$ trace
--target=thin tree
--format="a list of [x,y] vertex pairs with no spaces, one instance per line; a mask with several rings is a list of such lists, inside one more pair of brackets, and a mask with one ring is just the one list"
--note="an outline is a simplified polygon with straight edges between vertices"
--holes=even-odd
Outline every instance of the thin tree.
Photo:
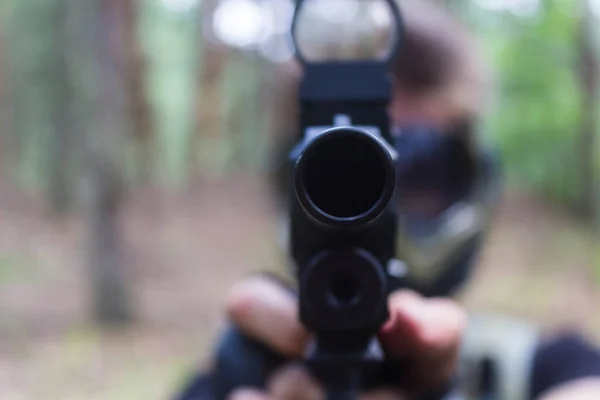
[[586,220],[597,222],[599,207],[597,174],[595,169],[598,125],[596,113],[598,109],[598,64],[593,41],[594,29],[594,19],[589,0],[583,0],[579,19],[577,40],[578,44],[578,68],[582,99],[580,134],[580,177],[581,181],[580,208],[582,215]]
[[190,172],[193,174],[198,172],[201,161],[198,157],[200,144],[203,140],[207,140],[212,145],[216,142],[220,142],[227,139],[224,127],[224,116],[223,81],[225,76],[229,52],[226,46],[220,43],[213,30],[213,18],[219,4],[219,0],[208,0],[203,3],[201,16],[200,27],[202,34],[203,47],[200,61],[197,94],[197,108],[195,130],[191,138],[190,149]]
[[109,325],[128,322],[132,319],[133,313],[123,254],[124,249],[119,224],[119,218],[123,197],[123,185],[120,166],[122,143],[127,133],[127,100],[123,56],[123,32],[119,10],[119,0],[95,0],[91,1],[69,0],[78,40],[73,50],[73,61],[78,63],[80,73],[77,85],[77,109],[80,133],[83,137],[81,161],[84,193],[83,205],[87,244],[87,262],[90,274],[94,316],[98,322]]
[[62,215],[71,210],[74,200],[73,196],[74,168],[73,160],[74,152],[74,135],[71,122],[70,107],[72,94],[70,90],[68,57],[69,47],[69,36],[67,28],[68,8],[68,3],[61,1],[55,1],[50,16],[48,40],[51,45],[48,62],[49,73],[47,77],[51,89],[48,95],[53,97],[49,103],[50,110],[49,114],[51,134],[49,143],[48,165],[46,186],[48,201],[54,213]]
[[154,145],[155,134],[151,116],[150,106],[146,90],[146,76],[147,66],[138,33],[139,17],[139,5],[137,0],[124,0],[116,4],[118,8],[119,25],[122,29],[122,39],[121,54],[126,84],[127,108],[132,128],[132,133],[135,140],[135,144],[139,151],[140,171],[141,178],[144,183],[148,183],[152,178],[152,172],[156,161]]
[[7,160],[11,149],[9,114],[8,78],[7,76],[8,70],[6,62],[5,63],[7,50],[5,45],[6,35],[4,29],[4,25],[0,25],[0,179],[6,179],[5,172],[9,167]]

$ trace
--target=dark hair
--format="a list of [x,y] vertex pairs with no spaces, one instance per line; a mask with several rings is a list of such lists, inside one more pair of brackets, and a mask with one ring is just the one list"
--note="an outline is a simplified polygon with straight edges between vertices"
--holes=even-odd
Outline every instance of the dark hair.
[[403,38],[401,50],[393,62],[392,72],[400,89],[404,91],[408,94],[413,94],[417,95],[431,92],[447,84],[451,76],[450,72],[455,66],[456,62],[451,51],[443,42],[435,40],[436,38],[429,37],[421,32],[415,31],[408,29]]
[[476,119],[484,112],[490,96],[491,82],[490,72],[473,34],[439,2],[427,0],[398,0],[402,12],[405,26],[401,49],[392,65],[392,71],[398,89],[408,96],[413,96],[418,100],[425,99],[436,102],[451,113],[455,120]]

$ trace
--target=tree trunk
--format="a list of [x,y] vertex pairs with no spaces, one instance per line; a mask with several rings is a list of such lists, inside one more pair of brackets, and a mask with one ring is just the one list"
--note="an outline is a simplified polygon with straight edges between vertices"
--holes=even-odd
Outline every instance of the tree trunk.
[[127,104],[129,117],[132,125],[132,132],[136,146],[139,151],[139,170],[142,181],[147,184],[152,178],[152,174],[155,163],[155,150],[154,145],[155,133],[151,118],[150,106],[145,87],[145,83],[147,67],[141,44],[138,39],[138,32],[139,12],[137,0],[124,0],[118,4],[120,20],[119,24],[122,28],[122,54],[124,64],[127,93]]
[[597,178],[595,170],[596,140],[598,124],[596,115],[598,90],[598,66],[593,43],[593,17],[588,0],[584,0],[580,19],[578,35],[579,59],[579,75],[582,97],[582,105],[580,135],[580,177],[581,181],[580,212],[587,221],[597,222],[598,214],[598,197]]
[[45,192],[48,203],[55,212],[64,212],[68,207],[68,186],[69,139],[67,77],[65,58],[66,51],[64,25],[65,12],[63,1],[39,1],[13,2],[8,20],[10,45],[8,59],[10,77],[12,136],[10,141],[12,170],[16,172],[21,181],[36,189],[41,186]]
[[11,145],[10,134],[11,130],[9,116],[9,98],[7,74],[8,70],[6,62],[5,63],[7,50],[5,44],[6,36],[2,26],[0,26],[0,179],[4,180],[8,178],[5,173],[10,167],[8,162],[11,149]]
[[204,145],[211,147],[211,151],[202,151],[204,155],[210,154],[215,155],[222,153],[218,148],[228,138],[222,137],[227,134],[224,129],[224,113],[223,82],[225,75],[228,51],[227,47],[219,43],[212,32],[212,19],[218,4],[218,0],[206,0],[202,8],[203,51],[201,60],[202,64],[200,68],[199,87],[200,98],[197,104],[198,109],[197,126],[191,138],[190,151],[190,169],[193,173],[197,173],[201,165],[199,158],[199,144],[204,140]]
[[[92,152],[90,161],[88,181],[89,187],[89,201],[87,209],[87,223],[89,244],[89,262],[92,275],[94,311],[95,318],[100,324],[111,325],[130,322],[132,318],[132,312],[128,290],[127,279],[124,268],[122,241],[119,226],[119,211],[121,200],[121,190],[117,172],[113,163],[100,152]],[[96,133],[105,133],[108,128],[108,123],[106,128],[100,128]]]
[[84,206],[89,272],[90,270],[94,316],[99,323],[107,325],[130,322],[133,312],[129,294],[123,254],[122,240],[118,222],[123,195],[119,161],[121,156],[122,141],[126,134],[126,101],[123,52],[123,33],[119,21],[117,0],[96,0],[90,1],[70,0],[71,7],[77,10],[74,20],[78,23],[79,42],[73,52],[82,71],[78,85],[78,106],[83,139],[82,167],[84,171],[83,188],[85,188]]
[[69,37],[67,28],[68,8],[66,2],[58,1],[52,11],[49,39],[52,43],[52,57],[50,61],[50,73],[48,78],[52,84],[52,89],[49,95],[53,97],[50,102],[51,135],[48,142],[49,146],[48,178],[46,183],[47,197],[52,210],[55,214],[62,215],[68,212],[73,204],[73,184],[74,178],[72,174],[74,167],[72,163],[74,148],[72,141],[73,137],[69,106],[72,102],[68,77],[70,72],[68,63]]
[[40,1],[14,2],[6,19],[7,49],[4,61],[8,75],[7,89],[10,93],[10,102],[6,101],[4,120],[10,118],[12,130],[4,132],[5,163],[10,164],[9,169],[14,175],[33,189],[42,189],[47,204],[54,213],[63,214],[70,209],[72,197],[73,151],[69,110],[70,97],[67,70],[68,36],[66,32],[66,4],[61,1]]

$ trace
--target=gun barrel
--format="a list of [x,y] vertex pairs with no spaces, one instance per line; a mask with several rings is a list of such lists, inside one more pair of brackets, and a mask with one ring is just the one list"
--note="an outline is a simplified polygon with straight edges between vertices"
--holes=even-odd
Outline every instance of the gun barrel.
[[395,172],[394,161],[389,151],[380,139],[365,131],[354,128],[345,127],[331,129],[319,135],[306,146],[297,161],[295,168],[294,185],[295,193],[304,210],[316,220],[326,225],[340,227],[359,227],[374,221],[383,213],[393,196],[395,185]]

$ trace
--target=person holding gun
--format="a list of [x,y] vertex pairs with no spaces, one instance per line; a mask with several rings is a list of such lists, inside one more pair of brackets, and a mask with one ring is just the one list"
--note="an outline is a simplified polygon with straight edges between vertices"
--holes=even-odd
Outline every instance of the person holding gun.
[[[388,112],[395,132],[403,132],[394,138],[397,151],[411,150],[411,157],[397,164],[397,178],[403,190],[399,205],[407,233],[398,236],[397,246],[406,261],[409,286],[393,292],[388,299],[389,318],[378,333],[385,355],[403,367],[391,371],[384,384],[365,391],[360,398],[367,400],[475,399],[520,400],[600,400],[600,351],[577,332],[541,338],[527,323],[494,316],[470,316],[453,297],[464,287],[476,265],[499,193],[498,165],[492,152],[479,144],[476,134],[491,88],[488,70],[469,32],[440,5],[424,0],[399,0],[405,24],[401,50],[392,64],[394,91]],[[267,347],[281,358],[289,360],[270,374],[264,387],[238,387],[227,396],[232,400],[319,400],[325,398],[323,388],[299,361],[305,355],[311,336],[298,317],[298,298],[279,280],[266,276],[256,276],[239,283],[231,290],[227,305],[227,315],[241,332]],[[198,374],[178,398],[182,400],[215,399],[213,373]]]

